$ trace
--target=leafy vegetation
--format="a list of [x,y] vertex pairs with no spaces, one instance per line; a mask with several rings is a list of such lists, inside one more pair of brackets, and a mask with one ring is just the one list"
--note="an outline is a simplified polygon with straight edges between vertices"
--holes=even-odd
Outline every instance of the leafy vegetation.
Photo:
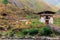
[[37,34],[38,34],[38,29],[37,28],[33,28],[29,30],[29,35],[33,36]]
[[18,32],[15,34],[19,37],[24,37],[25,36],[22,32]]
[[0,36],[1,38],[2,34],[0,31]]
[[39,34],[43,36],[45,35],[46,36],[50,36],[52,33],[51,29],[48,27],[44,27],[39,30]]
[[56,26],[60,26],[60,18],[56,18],[54,21],[54,23]]
[[[31,36],[34,36],[39,34],[39,35],[48,36],[53,33],[52,32],[51,29],[49,27],[45,27],[47,25],[43,23],[39,22],[40,17],[38,15],[34,14],[33,10],[30,9],[27,9],[25,10],[25,9],[20,9],[14,5],[11,4],[9,3],[8,0],[3,0],[3,4],[0,5],[0,23],[1,24],[0,27],[2,27],[2,28],[0,28],[0,30],[2,29],[3,31],[2,32],[5,31],[5,33],[4,33],[7,36],[13,37],[16,34],[16,36],[18,36],[18,37],[23,37],[29,35],[30,36],[31,35]],[[45,10],[45,8],[43,8],[44,7],[44,3],[42,3],[43,5],[40,5],[40,3],[34,3],[35,5],[34,6],[38,6],[37,10],[34,11],[39,11],[44,9]],[[54,24],[59,24],[60,25],[60,18],[56,20],[55,20]],[[23,19],[25,20],[26,17],[26,21],[21,21]],[[3,33],[0,33],[0,36],[2,36]],[[34,0],[31,0],[32,3],[34,2]],[[46,7],[46,8],[49,8],[49,7]],[[14,30],[14,29],[17,29],[17,30]],[[22,30],[19,30],[19,29],[22,29]],[[26,0],[24,0],[25,2]],[[26,3],[24,2],[24,4]],[[27,4],[28,6],[30,6]],[[26,8],[28,8],[27,6]],[[21,0],[23,2],[23,1]],[[41,7],[43,7],[41,8]],[[2,14],[4,14],[2,15]],[[57,21],[57,20],[59,20]],[[5,29],[7,29],[5,30]],[[28,2],[28,1],[27,1]],[[32,2],[33,1],[33,2]],[[39,5],[40,5],[40,6]],[[26,10],[27,10],[27,11]],[[20,19],[21,19],[21,20]],[[13,31],[12,30],[13,30]]]
[[10,32],[10,37],[13,37],[14,36],[14,32],[12,32],[14,31]]
[[7,5],[8,4],[8,0],[3,0],[3,4]]
[[28,33],[28,29],[23,29],[21,32],[25,35],[29,34]]

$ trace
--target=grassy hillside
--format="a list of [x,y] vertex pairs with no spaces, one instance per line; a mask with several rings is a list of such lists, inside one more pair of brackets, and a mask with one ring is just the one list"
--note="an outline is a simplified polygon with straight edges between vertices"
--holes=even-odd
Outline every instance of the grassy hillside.
[[29,10],[34,10],[32,11],[38,12],[46,10],[57,11],[58,8],[55,7],[51,5],[47,5],[49,4],[42,2],[44,1],[34,0],[14,0],[16,1],[13,0],[8,1],[12,4],[16,5],[17,7],[22,8]]
[[2,1],[4,0],[0,0],[0,4],[2,4]]
[[[1,4],[0,9],[0,18],[4,19],[2,21],[6,19],[8,19],[5,21],[10,20],[8,21],[13,21],[14,20],[15,21],[20,19],[20,17],[35,18],[38,18],[39,16],[34,14],[32,15],[33,12],[38,12],[46,10],[51,10],[55,11],[55,7],[54,9],[52,6],[45,3],[41,1],[35,0],[14,0],[16,1],[10,0],[9,3],[11,3],[6,6],[2,5]],[[1,15],[2,14],[5,13],[8,15],[4,17],[5,16]],[[3,1],[1,0],[0,0],[1,3]],[[16,2],[17,2],[17,3],[16,4]],[[21,7],[22,7],[22,8],[21,9]],[[19,8],[20,8],[20,9],[19,10]],[[26,9],[26,10],[25,11],[25,9]],[[27,15],[28,14],[30,15]]]
[[38,9],[45,10],[56,11],[58,10],[58,8],[54,6],[50,5],[49,4],[44,2],[40,0],[37,0],[37,4],[38,3],[40,8]]

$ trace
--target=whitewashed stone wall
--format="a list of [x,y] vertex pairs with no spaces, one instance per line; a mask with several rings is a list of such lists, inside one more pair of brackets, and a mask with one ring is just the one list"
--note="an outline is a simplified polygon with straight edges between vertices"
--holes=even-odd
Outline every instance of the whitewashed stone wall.
[[45,17],[41,17],[41,19],[39,21],[43,23],[45,23]]
[[49,22],[49,24],[53,24],[53,17],[50,17]]
[[[42,18],[38,21],[44,23],[45,23],[46,20],[45,17],[40,17]],[[53,24],[53,17],[50,17],[49,22],[49,24]]]

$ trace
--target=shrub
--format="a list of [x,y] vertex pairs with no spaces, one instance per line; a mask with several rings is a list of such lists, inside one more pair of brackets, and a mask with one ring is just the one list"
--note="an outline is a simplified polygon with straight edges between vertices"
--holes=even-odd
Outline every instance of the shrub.
[[0,36],[1,38],[2,34],[0,31]]
[[5,5],[8,4],[8,0],[3,0],[3,2]]
[[29,34],[28,33],[28,29],[23,29],[21,32],[25,35]]
[[24,37],[25,36],[22,32],[18,32],[15,34],[19,37]]
[[24,36],[28,34],[28,29],[23,29],[21,30],[15,34],[19,37],[26,37]]
[[44,36],[50,36],[51,33],[52,35],[52,32],[50,28],[48,27],[44,27],[39,30],[39,35]]
[[13,31],[10,33],[10,37],[13,37],[14,36],[14,32]]
[[37,28],[33,28],[29,30],[29,35],[33,36],[37,34],[38,34],[38,29]]
[[5,36],[8,36],[9,33],[7,32],[5,32]]

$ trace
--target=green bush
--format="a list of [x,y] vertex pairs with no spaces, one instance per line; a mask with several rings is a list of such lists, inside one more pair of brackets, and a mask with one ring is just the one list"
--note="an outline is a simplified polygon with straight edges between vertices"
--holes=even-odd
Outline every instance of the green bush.
[[28,29],[23,29],[21,32],[25,35],[29,34],[28,33]]
[[8,36],[9,33],[7,32],[5,32],[5,36]]
[[38,29],[36,28],[31,28],[29,31],[29,35],[33,36],[37,34],[38,34]]
[[5,5],[8,4],[8,0],[3,0],[3,2]]
[[22,32],[18,32],[15,34],[19,37],[24,37],[24,34]]
[[2,34],[0,31],[0,36],[1,38]]
[[50,36],[51,33],[52,35],[52,32],[50,28],[48,27],[44,27],[40,29],[39,30],[39,35],[44,36]]
[[28,34],[28,29],[22,29],[22,30],[16,33],[18,37],[23,37]]
[[13,31],[10,33],[10,37],[13,37],[14,36],[14,32]]

